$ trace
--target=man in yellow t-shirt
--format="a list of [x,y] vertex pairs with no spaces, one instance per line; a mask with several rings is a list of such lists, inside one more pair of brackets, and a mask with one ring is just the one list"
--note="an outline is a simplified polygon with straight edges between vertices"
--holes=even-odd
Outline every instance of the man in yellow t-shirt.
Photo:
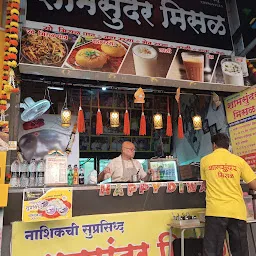
[[229,139],[227,135],[222,133],[212,136],[213,153],[206,156],[201,159],[200,169],[201,173],[201,179],[206,182],[206,218],[204,244],[204,256],[223,256],[223,248],[226,232],[228,230],[229,236],[230,248],[233,256],[249,256],[247,237],[247,225],[246,221],[247,215],[246,207],[243,198],[243,192],[240,183],[241,178],[247,183],[251,189],[256,190],[256,175],[247,163],[240,157],[233,154],[228,151],[229,145]]

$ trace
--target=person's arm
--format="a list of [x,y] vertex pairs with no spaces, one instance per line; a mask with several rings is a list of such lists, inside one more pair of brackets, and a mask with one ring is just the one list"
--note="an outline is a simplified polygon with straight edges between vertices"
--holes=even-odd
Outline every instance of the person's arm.
[[148,180],[149,182],[151,177],[152,171],[150,168],[147,173],[143,170],[144,173],[146,174],[144,178],[142,178],[142,180],[147,182]]
[[256,190],[256,179],[254,179],[254,180],[248,183],[249,188],[253,190]]
[[[97,179],[98,183],[103,181],[104,179],[105,181],[105,175],[108,174],[109,174],[110,178],[112,175],[112,165],[113,167],[112,160],[104,169],[101,173],[100,172]],[[108,178],[107,176],[106,180]]]
[[143,168],[143,167],[139,161],[135,160],[132,161],[136,161],[136,167],[138,171],[139,169],[139,173],[138,173],[140,177],[141,180],[146,181],[146,182],[150,180],[151,172],[149,169],[147,174],[146,172],[145,172]]
[[206,185],[206,180],[205,169],[205,163],[204,159],[201,159],[200,164],[200,171],[201,181],[202,179],[205,183],[204,185]]
[[246,161],[242,159],[241,176],[241,177],[248,185],[250,189],[255,190],[256,190],[256,175],[251,168],[247,163]]
[[101,172],[100,172],[97,179],[98,183],[102,182],[104,179],[105,174],[104,170]]

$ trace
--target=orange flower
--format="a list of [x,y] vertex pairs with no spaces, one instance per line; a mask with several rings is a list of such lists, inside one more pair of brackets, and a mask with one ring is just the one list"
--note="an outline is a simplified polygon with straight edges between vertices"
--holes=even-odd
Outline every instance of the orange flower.
[[13,53],[11,53],[8,55],[8,59],[10,60],[14,59],[12,60],[17,60],[17,55]]
[[12,45],[16,47],[18,46],[18,41],[16,40],[11,40],[9,41],[10,45]]

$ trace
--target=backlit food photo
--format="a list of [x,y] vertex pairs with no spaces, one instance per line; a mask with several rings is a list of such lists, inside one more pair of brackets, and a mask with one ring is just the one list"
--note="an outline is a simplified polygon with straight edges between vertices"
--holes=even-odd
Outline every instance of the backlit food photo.
[[27,35],[22,38],[22,55],[25,59],[31,63],[42,65],[57,66],[61,64],[64,60],[67,54],[67,47],[66,43],[62,41],[58,38],[51,38],[47,37],[39,36],[36,34],[32,35]]
[[126,43],[119,41],[102,39],[82,40],[83,37],[79,37],[77,41],[75,46],[68,57],[64,65],[66,67],[74,69],[87,70],[91,70],[116,73],[122,63],[128,49],[128,45]]

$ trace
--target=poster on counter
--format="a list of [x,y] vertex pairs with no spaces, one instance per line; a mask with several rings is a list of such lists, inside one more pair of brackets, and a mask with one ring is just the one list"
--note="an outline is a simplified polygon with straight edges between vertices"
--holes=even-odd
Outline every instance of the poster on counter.
[[73,71],[84,71],[109,73],[110,76],[116,74],[142,77],[159,78],[170,80],[183,80],[185,81],[230,84],[238,86],[248,86],[252,84],[250,80],[245,58],[232,57],[224,55],[220,55],[218,51],[216,52],[205,51],[201,49],[196,50],[191,47],[177,47],[171,46],[167,43],[155,43],[151,40],[133,40],[115,35],[82,33],[76,34],[52,32],[52,27],[42,25],[42,29],[28,28],[23,28],[23,32],[21,44],[20,63],[26,65],[50,67],[61,68],[63,74],[72,75],[68,70]]
[[[165,256],[169,255],[169,229],[168,224],[171,223],[173,216],[185,214],[195,215],[204,209],[186,209],[184,210],[168,210],[156,211],[134,212],[114,214],[82,216],[63,221],[34,223],[14,222],[12,225],[12,256],[18,256],[22,255],[31,256],[72,256],[93,255],[97,256],[104,255],[121,256],[119,255],[150,256],[154,255]],[[174,229],[172,239],[174,240],[180,236],[179,230]],[[186,230],[186,237],[194,237],[195,233],[191,230]],[[196,236],[202,237],[202,230],[197,229]],[[224,247],[224,256],[229,256],[226,245]]]
[[230,96],[225,99],[225,105],[230,134],[233,153],[238,155],[245,159],[247,162],[253,169],[256,173],[256,88],[252,87],[244,91]]
[[23,193],[22,219],[23,222],[36,222],[49,221],[69,219],[72,218],[72,202],[73,192],[71,188],[54,188],[48,190],[44,188],[36,188],[34,189],[25,189]]

